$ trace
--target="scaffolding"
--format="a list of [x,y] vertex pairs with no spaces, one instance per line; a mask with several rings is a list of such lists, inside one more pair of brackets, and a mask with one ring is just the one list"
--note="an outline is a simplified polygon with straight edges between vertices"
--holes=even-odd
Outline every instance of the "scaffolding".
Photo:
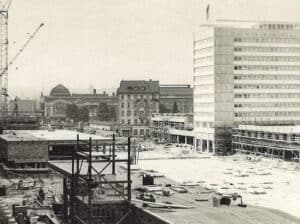
[[234,151],[240,152],[248,154],[260,155],[275,158],[279,158],[281,159],[300,162],[300,133],[284,132],[284,125],[281,131],[268,129],[263,130],[262,126],[257,126],[257,129],[253,126],[250,128],[242,128],[238,127],[233,129],[232,142],[232,147]]
[[[81,224],[106,223],[122,223],[130,215],[131,189],[131,171],[130,167],[132,155],[131,148],[131,140],[129,136],[127,143],[117,143],[114,135],[111,143],[93,144],[92,137],[88,141],[79,139],[79,135],[77,135],[77,142],[72,154],[71,167],[70,172],[56,167],[51,167],[60,173],[64,176],[63,181],[63,202],[64,200],[63,219],[64,223]],[[116,175],[117,163],[125,163],[127,171],[124,178],[118,179]],[[127,159],[117,159],[116,154],[116,146],[126,146],[127,150]],[[109,211],[109,215],[103,214],[103,210]],[[110,193],[103,193],[109,188]],[[108,153],[104,152],[108,149]]]

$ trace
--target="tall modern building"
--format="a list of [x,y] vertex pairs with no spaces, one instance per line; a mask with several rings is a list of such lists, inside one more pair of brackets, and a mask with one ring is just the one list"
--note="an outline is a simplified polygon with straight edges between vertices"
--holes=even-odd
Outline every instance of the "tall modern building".
[[216,23],[203,25],[194,33],[194,117],[195,145],[198,150],[219,153],[223,153],[231,149],[231,130],[234,125],[241,124],[257,124],[272,125],[285,124],[300,124],[300,24],[280,22],[225,21],[217,21]]

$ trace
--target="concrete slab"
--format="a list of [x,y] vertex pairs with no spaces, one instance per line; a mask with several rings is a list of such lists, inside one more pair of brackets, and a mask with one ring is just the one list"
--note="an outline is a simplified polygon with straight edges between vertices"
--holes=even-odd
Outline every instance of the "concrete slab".
[[1,138],[7,141],[76,141],[77,137],[78,134],[80,139],[81,140],[89,140],[90,136],[93,140],[101,140],[108,141],[113,139],[111,138],[89,134],[68,130],[57,130],[53,131],[43,130],[9,130],[11,131],[7,131],[2,135],[0,135],[0,139]]

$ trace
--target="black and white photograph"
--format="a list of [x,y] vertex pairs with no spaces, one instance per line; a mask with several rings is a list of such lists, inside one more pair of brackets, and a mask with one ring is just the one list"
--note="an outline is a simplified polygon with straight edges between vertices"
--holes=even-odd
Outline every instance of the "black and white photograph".
[[69,0],[0,0],[0,224],[300,224],[300,0]]

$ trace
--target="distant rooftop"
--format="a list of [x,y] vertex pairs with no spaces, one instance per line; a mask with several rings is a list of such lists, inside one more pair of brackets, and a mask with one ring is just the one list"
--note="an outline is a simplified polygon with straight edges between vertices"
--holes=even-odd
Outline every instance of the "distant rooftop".
[[161,83],[160,88],[174,88],[172,87],[177,88],[191,88],[191,85],[189,84],[162,84]]
[[160,97],[164,97],[172,95],[177,96],[190,96],[192,99],[193,95],[193,88],[190,87],[190,85],[161,85],[160,88]]
[[8,131],[4,131],[6,132],[2,135],[0,135],[0,139],[1,138],[7,141],[76,141],[77,139],[77,133],[79,136],[80,140],[89,140],[90,136],[93,140],[111,140],[111,138],[88,134],[67,130],[57,130],[53,131],[43,130],[12,130]]
[[50,93],[50,96],[69,96],[71,95],[69,90],[63,85],[61,84],[59,84],[53,88]]
[[52,97],[108,97],[115,96],[115,94],[114,89],[112,92],[112,89],[77,89],[71,89],[71,90],[67,88],[63,85],[61,84],[59,84],[57,85],[51,89],[50,94],[49,96]]
[[150,79],[151,80],[122,80],[120,84],[120,86],[117,91],[119,93],[117,94],[124,93],[159,93],[159,81],[154,81]]

